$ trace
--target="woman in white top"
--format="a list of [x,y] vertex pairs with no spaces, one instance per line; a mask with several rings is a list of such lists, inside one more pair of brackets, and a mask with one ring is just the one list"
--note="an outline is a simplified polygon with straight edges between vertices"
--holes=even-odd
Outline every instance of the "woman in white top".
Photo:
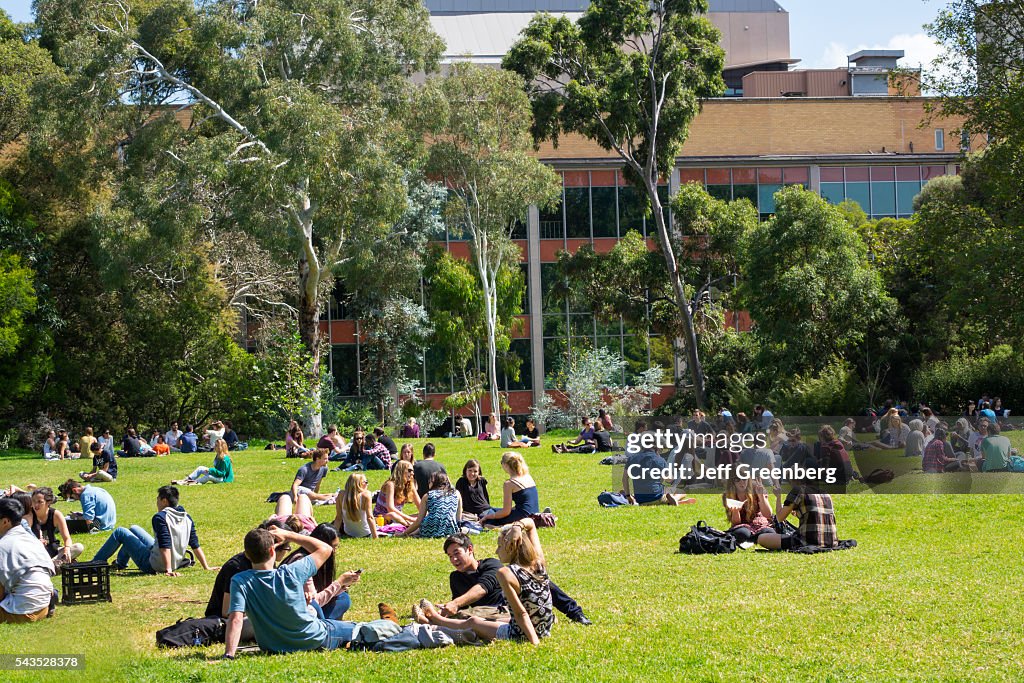
[[207,444],[208,450],[213,451],[218,440],[223,439],[225,432],[225,428],[222,422],[218,421],[213,421],[208,427],[206,431]]
[[335,528],[354,538],[378,538],[376,522],[373,516],[373,509],[372,496],[368,490],[366,477],[360,473],[354,473],[348,478],[342,495],[336,499],[336,517],[334,521]]

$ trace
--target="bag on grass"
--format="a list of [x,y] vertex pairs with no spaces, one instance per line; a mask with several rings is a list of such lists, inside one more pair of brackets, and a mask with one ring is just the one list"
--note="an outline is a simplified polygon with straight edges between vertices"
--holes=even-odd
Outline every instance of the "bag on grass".
[[1017,455],[1013,455],[1009,458],[1007,470],[1011,472],[1020,473],[1024,472],[1024,457]]
[[213,643],[223,643],[225,639],[226,620],[220,617],[205,617],[201,618],[188,618],[182,619],[172,625],[156,632],[156,643],[158,647],[172,648],[202,646],[207,646]]
[[536,528],[555,527],[557,519],[552,513],[544,512],[532,515],[531,518],[534,521]]
[[629,505],[629,502],[625,495],[615,492],[603,491],[597,498],[599,504],[603,507],[616,507]]
[[691,527],[690,531],[679,540],[679,553],[692,555],[705,554],[726,554],[736,552],[736,539],[728,533],[709,527],[704,521],[699,521],[696,525]]
[[867,475],[863,477],[863,483],[870,485],[874,485],[887,483],[891,481],[895,478],[895,474],[892,469],[884,468],[876,468]]

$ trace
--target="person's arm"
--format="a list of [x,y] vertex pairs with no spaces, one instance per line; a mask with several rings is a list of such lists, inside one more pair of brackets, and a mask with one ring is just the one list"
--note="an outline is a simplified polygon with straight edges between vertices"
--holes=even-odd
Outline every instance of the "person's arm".
[[370,537],[375,540],[378,538],[376,521],[373,512],[372,495],[367,491],[363,491],[361,494],[361,506],[370,531]]
[[458,506],[457,511],[456,522],[462,518],[463,510],[463,503],[462,496],[460,492],[456,491],[455,493],[458,498]]
[[291,497],[293,501],[297,501],[298,497],[298,488],[302,481],[301,477],[296,477],[293,482],[291,489]]
[[275,527],[270,529],[270,533],[278,544],[284,542],[294,543],[307,551],[315,564],[318,570],[334,552],[333,548],[328,544],[321,541],[311,536],[305,536],[288,530]]
[[508,568],[504,567],[497,573],[507,603],[513,617],[528,641],[534,645],[538,645],[540,641],[520,599],[518,591],[518,581]]
[[401,535],[407,537],[412,535],[420,526],[426,515],[427,504],[428,500],[427,496],[423,496],[420,501],[418,507],[418,513],[414,522],[409,526],[406,529]]
[[90,496],[87,498],[80,498],[80,502],[82,506],[82,517],[90,523],[90,525],[95,524],[95,499]]
[[487,591],[482,585],[476,584],[460,596],[454,597],[448,602],[441,606],[442,611],[450,616],[455,614],[464,607],[471,605],[486,597]]
[[623,471],[622,478],[622,490],[624,495],[628,498],[632,498],[631,487],[631,479],[628,475],[628,471],[629,467],[628,462]]
[[347,591],[349,587],[359,581],[360,575],[354,572],[347,572],[342,574],[339,578],[314,595],[314,598],[321,607],[334,599],[341,593]]
[[163,559],[164,566],[166,567],[164,574],[171,577],[177,577],[181,575],[179,574],[172,565],[172,554],[170,548],[160,548],[160,552]]
[[506,480],[503,487],[503,505],[500,511],[494,513],[486,516],[493,517],[502,518],[507,516],[511,513],[513,506],[512,494],[514,486],[511,480]]
[[[225,633],[225,657],[234,658],[239,642],[243,624],[244,613],[239,611],[229,613]],[[225,602],[229,598],[225,595]]]
[[222,599],[222,603],[221,616],[227,618],[229,617],[230,591],[225,591]]
[[216,571],[221,568],[218,566],[210,566],[201,547],[197,546],[193,549],[196,556],[204,570],[211,571]]
[[384,506],[387,512],[399,515],[403,513],[394,505],[394,484],[389,480],[382,486],[380,494],[384,496]]

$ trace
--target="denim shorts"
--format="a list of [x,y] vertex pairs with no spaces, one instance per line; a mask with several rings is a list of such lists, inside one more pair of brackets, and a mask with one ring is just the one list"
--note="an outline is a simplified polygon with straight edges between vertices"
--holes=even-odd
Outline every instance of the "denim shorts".
[[510,632],[511,628],[509,623],[505,623],[498,627],[495,637],[496,640],[511,640],[511,634]]
[[342,648],[351,641],[356,626],[355,622],[345,621],[339,621],[328,619],[322,619],[321,622],[325,625],[327,632],[323,647],[329,650],[338,649]]

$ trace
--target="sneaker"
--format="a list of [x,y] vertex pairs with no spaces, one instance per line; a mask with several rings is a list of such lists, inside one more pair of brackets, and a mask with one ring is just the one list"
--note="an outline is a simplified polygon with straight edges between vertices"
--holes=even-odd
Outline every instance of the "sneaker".
[[552,510],[550,506],[546,506],[542,511],[542,514],[548,514],[552,513]]
[[583,626],[589,626],[593,624],[585,615],[581,613],[576,617],[570,617],[570,620]]
[[388,620],[400,625],[397,613],[393,608],[386,603],[382,602],[378,604],[378,609],[381,619]]

